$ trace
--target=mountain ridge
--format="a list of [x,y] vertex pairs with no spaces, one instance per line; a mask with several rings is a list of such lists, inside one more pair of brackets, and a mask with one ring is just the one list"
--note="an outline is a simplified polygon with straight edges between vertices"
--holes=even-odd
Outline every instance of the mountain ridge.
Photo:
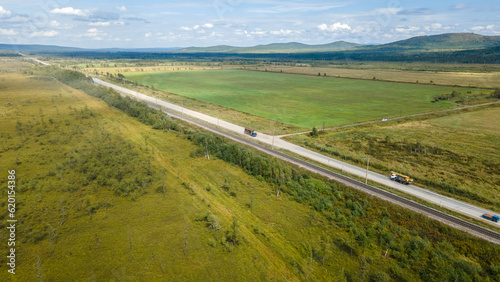
[[104,48],[92,49],[84,48],[34,44],[28,45],[0,44],[0,50],[4,50],[22,52],[127,52],[162,53],[206,53],[257,54],[270,54],[315,53],[345,51],[353,51],[358,50],[362,51],[385,52],[402,52],[457,51],[477,49],[485,49],[500,46],[500,36],[495,36],[483,35],[472,33],[446,33],[444,34],[417,36],[406,39],[384,44],[377,45],[373,44],[369,45],[364,45],[341,40],[329,43],[312,45],[296,42],[263,44],[254,46],[241,47],[226,45],[218,45],[206,47],[168,47],[150,48],[146,47],[142,48]]

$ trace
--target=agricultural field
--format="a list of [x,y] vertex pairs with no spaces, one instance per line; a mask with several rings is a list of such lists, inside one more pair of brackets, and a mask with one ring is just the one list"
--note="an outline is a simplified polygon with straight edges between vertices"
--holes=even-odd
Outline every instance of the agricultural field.
[[246,66],[247,69],[261,71],[278,72],[316,76],[320,74],[323,76],[349,78],[369,80],[376,80],[422,84],[469,87],[500,88],[500,71],[496,69],[491,70],[478,67],[471,69],[462,70],[457,66],[450,66],[450,71],[444,71],[438,66],[410,66],[391,64],[387,66],[378,64],[372,66],[368,65],[354,66],[335,65],[327,67],[312,67],[282,66],[278,65],[258,66]]
[[[407,280],[440,281],[453,278],[496,280],[500,275],[500,248],[406,210],[357,193],[338,184],[325,182],[304,173],[293,169],[272,159],[169,120],[156,111],[145,112],[141,105],[90,85],[82,88],[100,94],[107,102],[134,113],[134,118],[81,91],[58,82],[53,77],[85,86],[75,73],[40,68],[26,71],[31,75],[16,73],[0,74],[0,79],[1,171],[16,170],[16,216],[18,220],[16,252],[17,263],[14,281],[24,281],[41,278],[50,281],[87,280],[163,280],[173,281],[228,280],[318,280],[333,281],[372,280],[376,281]],[[282,187],[270,179],[279,171],[288,182]],[[388,257],[383,256],[395,230],[399,230]],[[13,277],[3,270],[0,280],[5,281]],[[199,143],[210,144],[210,157]],[[6,213],[2,213],[0,225],[5,230]],[[230,154],[238,154],[246,169]],[[2,231],[0,240],[6,243],[8,234]],[[7,257],[7,247],[0,249],[0,256]],[[248,173],[259,168],[264,170],[261,174]],[[138,121],[152,121],[153,127]],[[211,146],[219,146],[220,154]],[[0,181],[6,186],[6,177]]]
[[328,131],[316,138],[305,135],[286,137],[290,141],[338,158],[343,160],[357,162],[368,155],[370,156],[370,168],[386,174],[390,170],[395,170],[414,177],[416,185],[430,188],[450,196],[495,210],[500,210],[500,131],[500,106],[480,110],[457,113],[442,117],[432,119],[404,122],[395,122],[385,125],[371,126]]
[[324,121],[326,127],[419,113],[450,108],[455,104],[447,100],[432,103],[433,96],[448,95],[455,90],[465,96],[473,96],[480,93],[490,93],[492,90],[397,83],[324,77],[317,77],[277,73],[234,70],[214,70],[196,71],[180,71],[124,73],[126,79],[161,90],[229,108],[298,127],[309,128],[322,126]]

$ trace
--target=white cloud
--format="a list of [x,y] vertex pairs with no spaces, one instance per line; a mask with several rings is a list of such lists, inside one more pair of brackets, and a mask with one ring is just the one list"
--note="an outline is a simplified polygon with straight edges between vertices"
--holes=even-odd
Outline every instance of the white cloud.
[[422,28],[423,30],[428,32],[431,31],[437,31],[448,30],[452,29],[452,27],[446,26],[444,26],[440,23],[434,23],[429,26],[425,26]]
[[400,8],[377,8],[379,9],[375,9],[373,12],[377,14],[396,14],[404,9]]
[[[281,36],[290,35],[294,33],[295,32],[291,30],[287,30],[282,29],[275,31],[270,31],[271,36],[272,35],[276,35]],[[298,33],[300,33],[299,31]]]
[[453,9],[458,10],[458,9],[462,9],[466,8],[466,4],[457,4],[453,6]]
[[52,27],[59,27],[60,25],[60,23],[55,20],[51,20],[49,23],[49,26]]
[[336,32],[337,31],[344,31],[351,30],[351,28],[348,24],[337,22],[331,25],[323,24],[325,23],[318,25],[318,27],[317,28],[322,31]]
[[475,26],[469,29],[472,29],[470,30],[476,31],[480,31],[485,29],[485,27],[481,26]]
[[489,30],[493,30],[495,27],[495,25],[489,25],[485,27],[487,28],[485,29]]
[[[181,26],[180,30],[186,31],[197,30],[203,28],[210,29],[214,27],[214,25],[210,23],[206,23],[202,25],[195,25],[192,27]],[[201,31],[201,33],[204,33],[204,31]]]
[[20,32],[18,32],[12,29],[4,29],[0,28],[0,35],[16,35]]
[[87,34],[94,35],[98,33],[99,32],[100,32],[99,30],[95,28],[92,28],[87,30]]
[[[4,22],[20,23],[24,23],[29,21],[30,19],[30,17],[26,15],[17,15],[12,17],[11,17],[7,19],[1,20]],[[1,19],[1,15],[0,17]]]
[[148,38],[152,36],[152,34],[153,33],[149,32],[145,34],[145,38]]
[[55,14],[70,15],[83,16],[87,16],[89,13],[90,12],[79,9],[76,9],[72,7],[66,7],[62,8],[56,8],[50,11],[50,12]]
[[123,5],[116,8],[118,11],[126,12],[127,10],[127,8]]
[[48,31],[42,31],[34,32],[29,36],[34,37],[51,37],[55,36],[59,34],[59,32],[52,30]]
[[0,18],[8,17],[13,13],[9,10],[4,9],[1,5],[0,7]]
[[431,28],[434,30],[438,30],[442,28],[443,27],[442,24],[438,23],[435,23],[431,25]]
[[420,30],[420,28],[419,27],[411,26],[409,27],[397,27],[395,30],[398,32],[405,33],[412,32]]
[[248,34],[262,36],[267,34],[267,31],[257,30],[253,31],[252,31]]
[[102,40],[107,34],[101,31],[96,28],[91,28],[87,30],[87,32],[82,35],[86,37],[90,37],[94,40]]
[[220,33],[212,32],[210,34],[211,37],[222,37],[224,36]]
[[87,25],[91,26],[110,26],[111,23],[109,22],[92,22]]

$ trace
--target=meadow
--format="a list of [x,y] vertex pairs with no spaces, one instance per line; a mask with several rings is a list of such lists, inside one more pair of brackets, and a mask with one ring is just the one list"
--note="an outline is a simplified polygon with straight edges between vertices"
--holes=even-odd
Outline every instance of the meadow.
[[374,79],[384,81],[450,86],[474,87],[495,88],[500,88],[500,73],[495,66],[471,67],[463,64],[447,66],[442,64],[433,65],[419,64],[383,64],[379,62],[370,64],[370,62],[359,65],[339,65],[317,66],[290,66],[279,64],[272,64],[260,66],[246,66],[247,69],[253,70],[295,74],[310,75],[315,76],[319,73],[331,77],[337,77],[370,80]]
[[[16,191],[18,208],[16,215],[20,223],[17,232],[17,259],[16,277],[2,270],[0,280],[25,281],[42,276],[43,280],[56,281],[114,279],[118,280],[165,279],[172,281],[201,280],[277,279],[298,280],[302,274],[290,264],[294,262],[305,267],[309,264],[302,257],[301,243],[302,233],[293,226],[301,226],[301,230],[316,234],[320,229],[309,222],[309,217],[315,213],[304,205],[270,196],[271,186],[220,160],[189,157],[198,147],[177,134],[155,130],[96,99],[47,77],[10,74],[0,75],[2,85],[0,115],[2,126],[1,171],[15,170],[17,179]],[[310,275],[319,279],[339,275],[341,270],[331,273],[311,264]],[[244,240],[237,245],[228,239],[228,233],[237,228],[237,240]],[[216,229],[207,228],[206,215],[216,222]],[[353,257],[346,267],[357,265],[357,258]],[[5,228],[6,213],[2,213],[1,227]],[[8,234],[2,231],[1,239],[6,242]],[[0,252],[4,258],[8,248],[1,248]],[[227,185],[233,194],[220,188]],[[337,265],[335,257],[328,262]],[[1,182],[6,185],[7,173]]]
[[[35,75],[23,75],[18,73],[0,74],[0,119],[2,126],[1,171],[15,169],[17,180],[16,192],[18,228],[17,233],[17,264],[15,277],[3,270],[0,280],[24,281],[38,279],[53,281],[86,280],[160,280],[177,281],[226,280],[314,280],[337,281],[368,280],[376,281],[409,280],[441,281],[448,279],[497,279],[500,275],[500,248],[406,210],[360,194],[335,183],[325,182],[272,159],[181,124],[173,123],[154,110],[145,111],[143,105],[120,97],[106,89],[93,87],[87,81],[79,81],[78,74],[70,74],[67,79],[103,95],[104,100],[124,110],[129,115],[81,91],[58,82],[42,70],[34,70]],[[288,181],[283,186],[269,179],[269,175],[279,175]],[[398,230],[389,255],[383,256],[395,230]],[[5,228],[6,213],[2,213],[0,227]],[[138,121],[157,120],[152,127]],[[2,231],[0,240],[6,242],[8,234]],[[7,247],[0,249],[0,256],[6,257]],[[255,174],[257,163],[265,173]],[[253,164],[247,163],[249,157],[253,159]],[[0,182],[6,184],[6,175]]]
[[126,79],[161,90],[263,117],[272,120],[304,128],[321,127],[324,121],[325,126],[333,126],[432,111],[450,108],[455,105],[448,100],[432,103],[432,97],[451,93],[455,90],[465,95],[472,95],[492,92],[479,89],[396,83],[387,82],[297,75],[265,72],[256,72],[237,70],[212,70],[194,71],[180,71],[124,73]]
[[500,126],[500,107],[489,108],[473,111],[467,111],[436,118],[403,122],[395,122],[383,125],[378,125],[329,131],[316,138],[305,135],[286,137],[290,141],[308,147],[343,160],[360,163],[360,159],[370,155],[370,168],[382,173],[386,173],[390,170],[395,170],[414,177],[416,185],[426,187],[456,198],[495,210],[500,210],[500,173],[499,169],[500,165],[500,134],[498,130]]

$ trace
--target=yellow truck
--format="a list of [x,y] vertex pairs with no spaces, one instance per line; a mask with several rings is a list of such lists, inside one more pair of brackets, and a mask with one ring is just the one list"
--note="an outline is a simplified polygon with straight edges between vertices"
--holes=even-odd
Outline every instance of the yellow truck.
[[411,184],[413,181],[413,179],[405,175],[392,171],[390,171],[391,175],[390,179],[407,185]]

